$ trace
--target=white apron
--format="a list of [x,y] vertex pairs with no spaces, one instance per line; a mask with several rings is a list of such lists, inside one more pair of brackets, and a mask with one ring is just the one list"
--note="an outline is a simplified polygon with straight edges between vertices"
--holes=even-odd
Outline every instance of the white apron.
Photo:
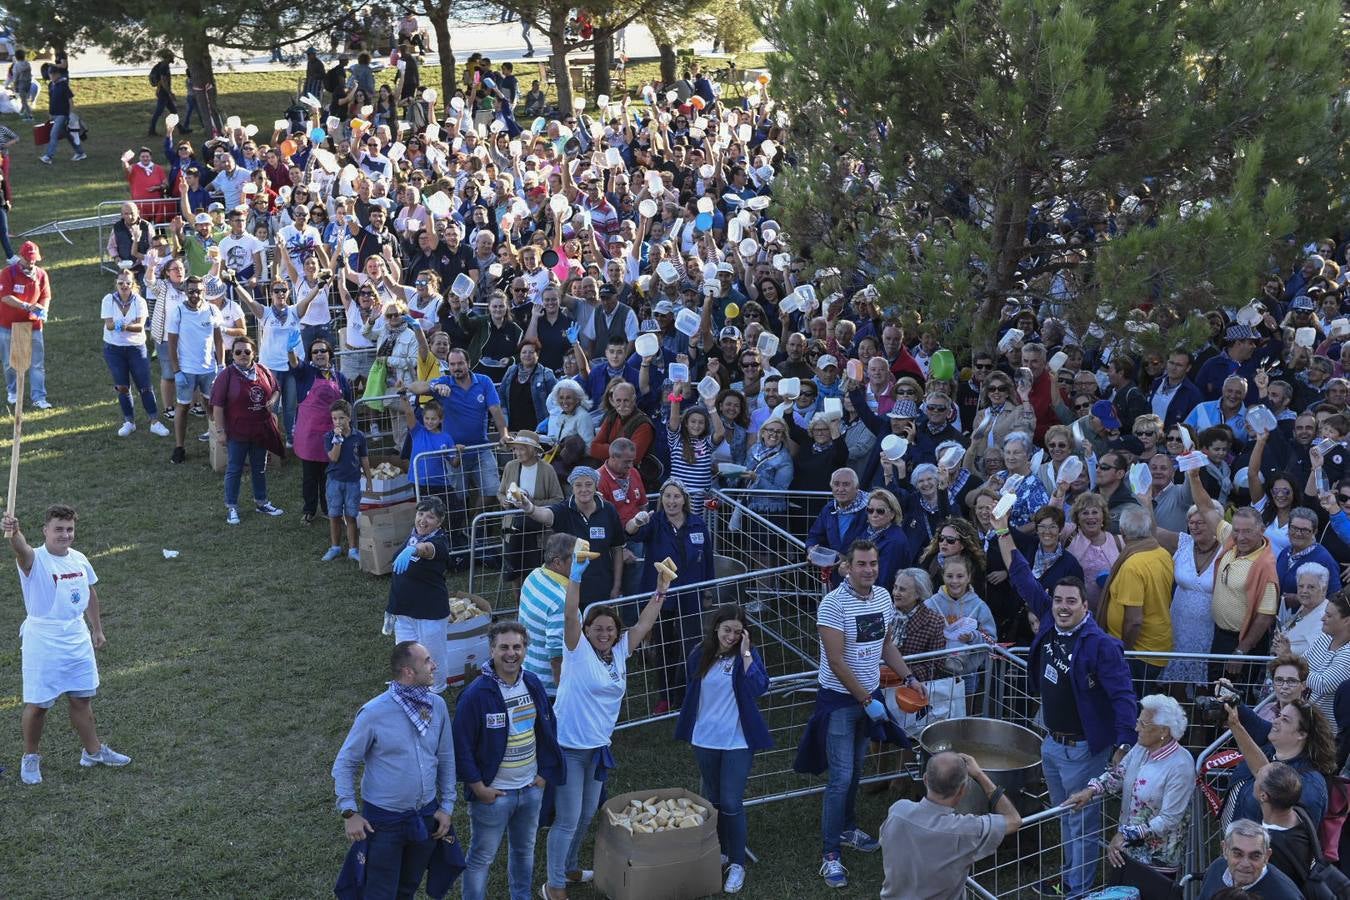
[[23,702],[34,704],[46,703],[69,691],[95,691],[99,686],[99,679],[91,635],[83,616],[70,619],[58,619],[28,616],[21,627],[22,652]]

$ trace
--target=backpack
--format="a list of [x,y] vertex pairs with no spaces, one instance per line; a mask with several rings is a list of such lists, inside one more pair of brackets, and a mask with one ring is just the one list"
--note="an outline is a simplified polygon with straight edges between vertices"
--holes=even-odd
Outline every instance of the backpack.
[[[1312,821],[1307,812],[1300,806],[1295,806],[1295,812],[1303,823],[1311,829],[1312,838],[1313,862],[1310,868],[1303,887],[1304,896],[1310,900],[1350,900],[1350,878],[1324,856],[1319,835],[1321,831]],[[1342,780],[1337,777],[1328,780],[1329,785],[1333,782]],[[1344,809],[1342,809],[1340,824],[1344,821]],[[1327,827],[1324,819],[1323,828]],[[1344,789],[1344,781],[1340,786]]]

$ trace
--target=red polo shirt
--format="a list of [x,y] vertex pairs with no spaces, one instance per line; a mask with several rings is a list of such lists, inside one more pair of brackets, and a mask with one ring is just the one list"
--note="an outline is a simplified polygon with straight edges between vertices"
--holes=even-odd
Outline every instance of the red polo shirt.
[[635,464],[630,470],[626,482],[620,482],[605,464],[600,467],[600,480],[597,490],[601,496],[615,506],[621,523],[626,525],[630,519],[646,506],[645,488]]
[[[41,267],[35,267],[32,277],[25,274],[19,264],[15,263],[7,266],[0,270],[0,297],[11,296],[21,302],[34,303],[44,308],[48,308],[51,300],[50,286],[47,274]],[[26,312],[4,303],[0,303],[0,327],[10,329],[14,324],[27,321],[31,322],[34,330],[41,330],[43,323]]]

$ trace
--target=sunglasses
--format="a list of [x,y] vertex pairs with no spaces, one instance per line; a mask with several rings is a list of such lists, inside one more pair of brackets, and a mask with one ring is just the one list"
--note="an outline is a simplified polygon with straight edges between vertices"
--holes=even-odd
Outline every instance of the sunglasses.
[[375,296],[374,291],[363,290],[358,292],[358,296],[362,296],[371,297]]
[[332,352],[329,348],[321,346],[312,346],[310,352],[311,355],[321,353],[328,354]]
[[1049,449],[1068,449],[1071,445],[1066,442],[1048,442],[1046,446]]
[[1088,403],[1079,403],[1074,405],[1075,410],[1090,410],[1092,404]]
[[203,294],[202,290],[198,288],[189,288],[184,293],[189,296],[199,296]]
[[1166,437],[1167,442],[1181,442],[1181,436],[1178,434],[1168,434]]
[[241,349],[233,349],[231,353],[235,356],[247,356],[252,355],[252,350],[248,348]]
[[976,363],[973,367],[977,370],[990,370],[995,367],[991,364],[984,364]]
[[917,396],[917,391],[906,388],[898,389],[895,392],[897,396],[908,396],[910,397]]
[[884,507],[869,507],[867,510],[868,514],[872,514],[883,515],[891,511]]
[[1099,463],[1097,467],[1099,471],[1123,471],[1123,467],[1107,464],[1103,464]]
[[402,315],[398,313],[387,313],[384,317],[390,320],[397,320],[402,319]]
[[1157,430],[1142,430],[1133,432],[1134,436],[1142,438],[1152,438],[1157,436]]
[[271,293],[276,294],[281,294],[283,295],[288,293],[288,288],[284,287],[275,287],[271,289]]

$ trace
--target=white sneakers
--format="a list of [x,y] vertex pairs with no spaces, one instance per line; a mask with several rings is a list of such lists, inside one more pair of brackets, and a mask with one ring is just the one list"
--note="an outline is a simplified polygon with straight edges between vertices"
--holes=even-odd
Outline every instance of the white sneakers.
[[46,399],[33,401],[33,405],[36,409],[45,410],[53,409],[53,405]]
[[727,870],[724,888],[724,893],[738,893],[742,888],[745,881],[745,870],[743,866],[736,864],[731,864]]
[[[101,744],[98,752],[92,755],[82,748],[80,765],[87,768],[103,765],[114,767],[127,766],[131,761],[130,757],[116,752],[105,744]],[[41,773],[41,755],[36,753],[22,755],[21,764],[21,779],[24,784],[35,785],[43,781]]]
[[118,753],[105,744],[101,744],[98,752],[92,755],[82,749],[80,765],[84,767],[93,767],[99,765],[106,765],[112,767],[120,767],[128,765],[131,761],[131,757]]
[[[159,419],[155,419],[150,422],[149,428],[150,432],[156,436],[165,437],[169,436],[171,432]],[[118,429],[117,433],[119,437],[127,437],[135,431],[137,427],[133,421],[125,421],[122,426]]]

